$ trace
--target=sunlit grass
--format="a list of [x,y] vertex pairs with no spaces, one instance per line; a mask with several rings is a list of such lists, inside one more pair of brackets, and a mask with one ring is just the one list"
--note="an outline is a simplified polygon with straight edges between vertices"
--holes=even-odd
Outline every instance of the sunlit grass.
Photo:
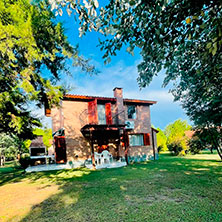
[[216,154],[205,153],[197,155],[191,155],[184,157],[176,157],[169,154],[161,154],[159,161],[151,161],[132,165],[122,168],[93,171],[86,169],[54,171],[25,174],[21,169],[10,167],[0,168],[0,221],[76,221],[162,221],[222,221],[222,164]]

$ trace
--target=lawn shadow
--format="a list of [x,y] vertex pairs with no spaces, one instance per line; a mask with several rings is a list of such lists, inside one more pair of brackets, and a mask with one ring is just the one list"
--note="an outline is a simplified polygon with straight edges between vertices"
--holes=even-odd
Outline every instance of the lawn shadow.
[[22,181],[20,180],[24,177],[25,173],[24,169],[21,168],[21,167],[14,165],[16,166],[11,166],[7,167],[7,165],[3,167],[0,167],[0,186],[4,185],[4,184],[17,182]]
[[[23,175],[20,179],[27,178],[31,184],[43,180],[59,185],[58,193],[52,195],[39,204],[34,205],[31,210],[21,221],[136,221],[139,216],[149,211],[150,218],[157,207],[166,202],[168,206],[184,209],[184,203],[188,203],[192,202],[194,198],[200,199],[209,198],[210,202],[214,200],[216,194],[210,192],[216,183],[221,184],[220,180],[221,176],[222,163],[216,160],[209,160],[195,159],[195,157],[184,158],[161,154],[159,160],[133,164],[126,167],[113,169],[105,169],[94,171],[85,168],[69,170],[50,171],[46,172],[30,173]],[[12,178],[8,183],[14,182]]]

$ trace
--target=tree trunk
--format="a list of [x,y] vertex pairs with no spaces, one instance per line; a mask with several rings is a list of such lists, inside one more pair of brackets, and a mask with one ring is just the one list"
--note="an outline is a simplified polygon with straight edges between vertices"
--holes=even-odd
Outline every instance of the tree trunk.
[[216,147],[219,157],[220,156],[222,162],[222,152],[220,148],[218,147]]
[[222,150],[219,143],[218,144],[217,138],[216,140],[214,136],[213,139],[213,143],[217,150],[218,154],[220,156],[221,162],[222,160]]
[[212,137],[212,140],[213,144],[217,150],[219,156],[222,162],[222,151],[219,141],[218,141],[216,137],[215,139],[215,134],[210,131],[212,130],[209,130],[210,133]]

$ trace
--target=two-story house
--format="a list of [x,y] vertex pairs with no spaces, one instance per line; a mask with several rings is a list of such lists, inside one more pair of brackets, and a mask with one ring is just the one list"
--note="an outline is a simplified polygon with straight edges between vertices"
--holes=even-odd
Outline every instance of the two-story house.
[[129,99],[123,98],[122,88],[116,88],[114,90],[114,98],[77,95],[72,95],[68,94],[63,97],[59,108],[53,108],[50,115],[52,118],[52,126],[54,132],[62,128],[66,129],[65,130],[66,156],[64,158],[64,162],[69,161],[84,160],[92,157],[93,161],[94,152],[98,152],[101,148],[106,149],[111,153],[114,159],[127,158],[128,161],[143,161],[157,158],[156,135],[156,130],[151,127],[150,112],[150,106],[156,103],[156,101]]

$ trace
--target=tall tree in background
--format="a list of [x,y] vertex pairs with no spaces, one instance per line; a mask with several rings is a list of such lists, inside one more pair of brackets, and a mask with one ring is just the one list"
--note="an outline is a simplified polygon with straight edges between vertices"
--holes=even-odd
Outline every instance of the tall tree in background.
[[[65,62],[69,59],[73,60],[74,65],[81,67],[83,71],[91,73],[97,72],[93,66],[88,65],[88,61],[78,55],[78,49],[71,46],[68,42],[61,24],[56,22],[54,15],[45,1],[35,1],[38,3],[30,4],[29,0],[2,0],[0,3],[0,91],[0,132],[5,132],[15,134],[21,139],[32,138],[33,134],[32,131],[34,127],[41,125],[39,119],[32,115],[28,108],[30,101],[34,101],[40,107],[45,105],[49,107],[53,105],[58,105],[59,101],[63,94],[64,90],[61,86],[55,85],[60,78],[61,71],[68,72]],[[43,71],[48,76],[47,78],[43,78]]]
[[[147,1],[141,0],[113,0],[109,1],[105,8],[101,7],[98,11],[98,4],[97,0],[89,0],[79,4],[73,4],[73,1],[67,1],[69,13],[72,8],[78,12],[80,6],[82,15],[80,35],[84,34],[87,30],[93,29],[102,33],[108,38],[104,41],[100,41],[101,50],[105,51],[104,57],[105,62],[109,62],[112,56],[125,45],[127,46],[127,51],[132,54],[135,47],[139,47],[143,60],[138,66],[139,75],[138,80],[140,87],[144,87],[148,86],[154,76],[162,69],[166,69],[166,76],[162,86],[166,86],[172,80],[174,85],[171,91],[176,101],[181,101],[182,105],[190,119],[193,120],[199,129],[208,129],[215,147],[222,159],[222,90],[222,57],[221,53],[222,45],[222,2],[219,0],[201,0],[196,1],[188,0],[174,0],[170,1],[166,0]],[[50,0],[54,8],[61,10],[57,0]],[[96,8],[98,13],[96,17]]]
[[188,121],[182,121],[181,119],[177,119],[179,120],[174,121],[174,123],[167,125],[166,129],[164,131],[167,138],[167,146],[170,151],[175,153],[177,155],[185,155],[188,151],[189,147],[188,146],[188,138],[186,138],[185,133],[186,131],[191,130],[191,126],[186,122]]

